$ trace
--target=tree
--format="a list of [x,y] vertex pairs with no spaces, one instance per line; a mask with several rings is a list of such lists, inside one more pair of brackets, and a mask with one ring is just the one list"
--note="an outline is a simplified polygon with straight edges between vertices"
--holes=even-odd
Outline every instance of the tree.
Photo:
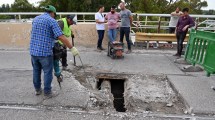
[[203,7],[207,7],[207,1],[195,0],[125,0],[125,1],[130,9],[134,12],[149,13],[159,13],[164,14],[164,13],[168,14],[175,10],[176,7],[184,8],[186,7],[190,8],[190,13],[193,14],[201,14],[202,12],[201,8]]
[[28,0],[15,0],[15,1],[11,6],[11,11],[14,12],[29,12],[33,11],[33,5],[28,2]]
[[42,7],[43,7],[50,4],[56,7],[57,11],[60,12],[94,12],[98,11],[98,6],[100,5],[104,5],[106,9],[106,11],[109,11],[112,5],[117,5],[119,4],[121,0],[59,0],[61,1],[57,0],[43,0],[41,1],[39,6]]
[[[201,8],[203,7],[207,7],[207,1],[197,0],[124,0],[127,6],[132,12],[143,13],[153,13],[168,14],[175,10],[177,6],[178,7],[182,8],[186,7],[190,8],[190,13],[193,14],[202,14],[202,12]],[[103,5],[105,6],[105,10],[106,12],[110,10],[110,8],[112,5],[116,5],[116,6],[122,1],[120,0],[42,0],[39,6],[40,8],[50,4],[56,7],[57,11],[60,12],[94,12],[98,11],[98,7],[99,5]]]
[[9,4],[6,4],[5,12],[9,12],[10,11],[10,7]]
[[[2,4],[4,5],[0,6],[0,12],[9,12],[10,11],[10,7],[9,4]],[[0,19],[10,19],[12,17],[10,16],[2,15],[1,14]]]

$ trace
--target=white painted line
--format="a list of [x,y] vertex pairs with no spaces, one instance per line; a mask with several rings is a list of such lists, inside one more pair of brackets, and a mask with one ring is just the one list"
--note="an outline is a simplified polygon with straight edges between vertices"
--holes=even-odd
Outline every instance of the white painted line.
[[20,107],[8,106],[0,106],[0,109],[8,109],[21,110],[30,110],[37,111],[41,109],[35,108],[24,107]]

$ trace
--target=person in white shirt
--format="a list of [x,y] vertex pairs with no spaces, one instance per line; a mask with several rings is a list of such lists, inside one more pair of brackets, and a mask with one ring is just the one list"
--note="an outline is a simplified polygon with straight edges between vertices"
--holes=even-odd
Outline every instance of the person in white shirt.
[[104,15],[102,14],[104,11],[104,6],[100,5],[99,7],[99,11],[95,14],[96,27],[98,35],[98,39],[97,48],[99,50],[105,50],[102,46],[102,42],[104,37],[105,29],[105,24],[107,21],[105,19]]
[[179,18],[183,13],[181,12],[179,7],[177,7],[175,11],[171,13],[171,18],[169,24],[169,33],[175,33],[175,29],[178,22]]

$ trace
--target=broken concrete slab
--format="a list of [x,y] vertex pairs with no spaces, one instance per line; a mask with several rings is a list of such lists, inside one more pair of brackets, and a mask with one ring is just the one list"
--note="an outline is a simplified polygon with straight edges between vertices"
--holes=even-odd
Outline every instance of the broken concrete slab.
[[215,114],[215,93],[211,88],[211,86],[212,82],[215,86],[215,82],[212,78],[208,78],[204,76],[184,76],[172,75],[168,75],[169,80],[175,88],[185,101],[192,111],[193,113],[200,114]]
[[[85,109],[86,109],[87,105],[87,101],[88,102],[90,98],[90,94],[89,90],[88,90],[84,87],[76,80],[71,78],[71,79],[66,78],[62,84],[62,90],[57,90],[57,91],[59,95],[51,99],[45,99],[42,103],[42,105],[55,106],[62,106],[79,107]],[[55,86],[55,90],[57,88],[58,86]]]
[[127,81],[125,84],[125,95],[124,93],[125,101],[125,105],[128,111],[137,111],[141,112],[148,111],[166,113],[182,114],[185,110],[186,108],[185,107],[169,84],[165,75],[135,75],[130,78],[129,77]]
[[203,70],[203,68],[199,66],[188,65],[184,67],[182,68],[184,69],[180,69],[184,72],[202,72]]

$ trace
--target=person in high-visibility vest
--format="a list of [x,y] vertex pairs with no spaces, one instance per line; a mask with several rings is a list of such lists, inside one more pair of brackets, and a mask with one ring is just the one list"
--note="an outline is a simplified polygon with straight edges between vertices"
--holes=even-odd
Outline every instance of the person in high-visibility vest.
[[[76,24],[75,15],[69,15],[65,18],[63,18],[58,21],[58,23],[63,32],[66,37],[70,37],[70,35],[73,39],[74,37],[74,35],[70,27],[71,25]],[[66,46],[59,40],[58,42],[62,45],[65,50],[64,51],[62,54],[62,59],[61,57],[62,62],[62,66],[64,71],[68,65],[67,62],[67,55]]]
[[[62,82],[63,81],[63,77],[61,73],[60,66],[59,68],[59,63],[60,59],[62,61],[62,65],[63,69],[66,69],[67,65],[68,67],[67,60],[67,49],[65,45],[59,40],[58,39],[55,43],[54,52],[54,67],[55,75],[57,78],[58,82]],[[73,39],[74,37],[74,36],[70,27],[70,25],[76,24],[75,15],[68,15],[68,16],[59,20],[58,19],[58,24],[60,27],[63,33],[67,38],[71,36]]]

